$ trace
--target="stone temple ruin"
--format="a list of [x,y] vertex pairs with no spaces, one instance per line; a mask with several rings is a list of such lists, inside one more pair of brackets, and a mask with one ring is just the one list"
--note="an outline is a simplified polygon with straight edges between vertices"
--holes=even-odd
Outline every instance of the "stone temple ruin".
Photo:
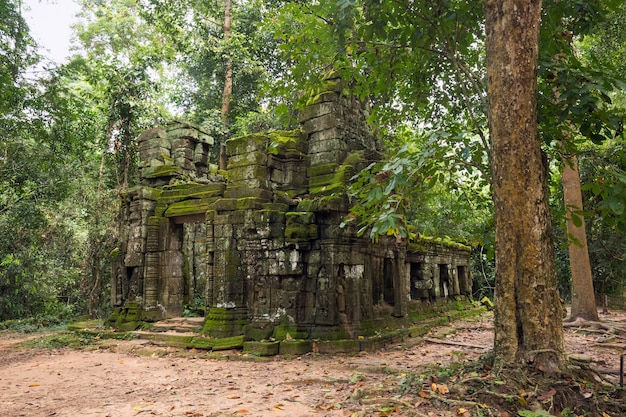
[[313,97],[300,118],[301,130],[254,134],[225,141],[227,168],[220,171],[208,161],[215,144],[211,135],[190,124],[176,122],[143,132],[138,139],[140,158],[140,185],[124,194],[121,210],[121,243],[113,262],[111,297],[118,317],[132,304],[135,318],[148,322],[184,315],[185,309],[196,307],[205,315],[204,332],[209,337],[245,336],[251,340],[263,340],[289,332],[290,337],[300,339],[352,339],[405,317],[410,310],[470,295],[472,286],[469,264],[469,248],[459,244],[430,241],[407,242],[384,238],[375,243],[368,237],[358,237],[354,227],[339,227],[351,209],[346,187],[351,177],[381,155],[382,146],[367,127],[364,105],[342,92],[340,80],[327,80],[325,91]]

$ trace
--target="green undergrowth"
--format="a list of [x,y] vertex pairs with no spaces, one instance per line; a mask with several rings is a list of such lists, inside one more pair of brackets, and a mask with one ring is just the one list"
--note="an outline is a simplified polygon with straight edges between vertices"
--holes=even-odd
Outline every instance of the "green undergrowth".
[[98,343],[100,341],[95,336],[84,334],[80,334],[76,332],[67,330],[62,330],[36,338],[21,342],[19,345],[24,348],[33,348],[56,349],[66,347],[77,349]]
[[8,331],[22,333],[31,333],[45,331],[59,330],[65,328],[66,322],[61,318],[49,316],[51,317],[37,317],[15,320],[8,320],[0,322],[0,331]]

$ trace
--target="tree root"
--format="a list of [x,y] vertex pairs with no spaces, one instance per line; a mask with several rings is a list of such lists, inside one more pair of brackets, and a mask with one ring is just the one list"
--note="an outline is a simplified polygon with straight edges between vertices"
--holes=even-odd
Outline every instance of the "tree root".
[[582,318],[578,318],[573,321],[565,321],[563,324],[564,328],[578,328],[585,331],[605,334],[609,333],[613,334],[626,333],[626,326],[618,324],[614,322],[610,322],[590,321]]
[[573,321],[569,322],[564,322],[563,325],[566,328],[579,327],[587,329],[587,328],[597,330],[604,330],[608,331],[612,328],[599,321],[590,321],[582,318],[578,318]]
[[445,340],[436,339],[430,338],[424,338],[424,341],[435,344],[441,344],[454,346],[470,348],[486,350],[490,348],[488,346],[469,344],[460,342],[456,342]]

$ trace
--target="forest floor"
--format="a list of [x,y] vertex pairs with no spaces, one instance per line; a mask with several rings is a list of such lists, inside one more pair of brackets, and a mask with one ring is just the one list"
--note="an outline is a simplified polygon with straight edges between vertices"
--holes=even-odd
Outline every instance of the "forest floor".
[[[72,332],[62,331],[34,334],[0,332],[0,415],[6,417],[24,416],[111,417],[151,416],[192,417],[213,416],[351,416],[458,416],[537,417],[555,415],[559,417],[590,415],[617,417],[623,414],[614,407],[602,408],[602,398],[619,393],[619,360],[626,347],[626,339],[618,335],[572,328],[565,329],[567,351],[602,370],[590,374],[593,381],[582,378],[570,382],[583,398],[595,399],[595,410],[584,410],[575,398],[564,411],[559,390],[537,384],[534,391],[517,388],[513,382],[491,376],[482,359],[493,344],[493,315],[486,313],[478,317],[462,320],[434,329],[423,338],[413,338],[373,353],[339,356],[312,354],[289,358],[277,356],[267,360],[247,356],[237,351],[216,353],[157,346],[146,340],[81,340]],[[613,311],[601,317],[604,322],[624,323],[626,312]],[[504,405],[500,408],[487,403],[481,389],[501,398]],[[458,388],[462,380],[475,382],[473,389]],[[501,386],[498,395],[491,388]],[[477,380],[483,388],[475,386]]]

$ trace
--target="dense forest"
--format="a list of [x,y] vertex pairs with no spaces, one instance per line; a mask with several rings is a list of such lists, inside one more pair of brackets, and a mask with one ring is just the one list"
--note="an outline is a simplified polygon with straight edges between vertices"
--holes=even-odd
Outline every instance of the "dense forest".
[[[448,0],[427,1],[343,0],[321,2],[266,0],[167,1],[163,0],[79,1],[81,10],[75,30],[74,55],[58,66],[43,59],[23,17],[21,0],[0,0],[0,320],[65,321],[82,314],[100,318],[109,314],[109,255],[116,247],[119,194],[137,183],[137,137],[142,131],[174,119],[187,120],[210,132],[220,142],[243,134],[294,127],[305,96],[330,74],[338,74],[355,94],[370,105],[370,125],[385,142],[387,158],[357,175],[351,197],[360,201],[347,221],[358,221],[362,234],[406,236],[446,236],[463,241],[473,247],[474,298],[492,297],[495,289],[506,295],[516,272],[495,261],[496,252],[511,257],[505,241],[517,241],[516,255],[534,244],[525,238],[541,228],[543,250],[532,262],[546,271],[522,266],[529,258],[517,261],[526,274],[546,276],[546,311],[553,309],[560,298],[572,303],[572,316],[597,321],[596,301],[625,299],[626,157],[623,135],[626,83],[626,34],[623,24],[626,8],[621,1],[594,2],[546,0],[525,23],[538,30],[534,39],[521,38],[520,50],[535,50],[523,63],[502,54],[517,41],[510,31],[503,35],[511,2]],[[530,202],[529,210],[506,211],[506,205],[523,206]],[[510,307],[503,301],[499,317],[505,318]],[[506,119],[505,114],[515,114],[522,119]],[[539,221],[534,230],[527,220]],[[531,107],[517,106],[527,99]],[[520,123],[528,129],[514,131]]]

